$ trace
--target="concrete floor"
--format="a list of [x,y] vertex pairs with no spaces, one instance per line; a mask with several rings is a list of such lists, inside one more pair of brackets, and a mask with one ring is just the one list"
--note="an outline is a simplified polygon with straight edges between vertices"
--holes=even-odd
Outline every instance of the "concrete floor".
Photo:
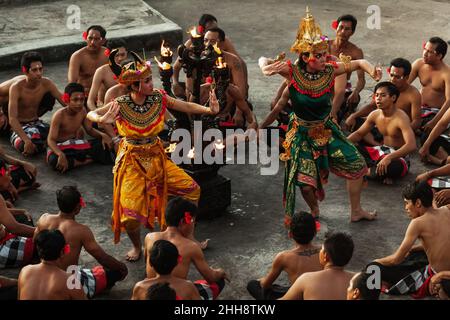
[[[355,14],[359,22],[353,41],[364,50],[366,58],[372,62],[381,62],[385,67],[394,57],[405,57],[412,61],[420,56],[422,42],[432,36],[438,35],[445,39],[450,39],[449,23],[446,15],[449,11],[450,4],[445,1],[399,1],[392,3],[386,0],[376,1],[381,10],[381,30],[370,30],[366,27],[367,9],[374,2],[349,0],[339,1],[317,1],[312,4],[304,1],[270,0],[244,2],[235,0],[229,1],[155,0],[146,2],[185,30],[195,24],[201,13],[210,13],[214,15],[248,65],[250,90],[250,98],[255,107],[258,120],[262,120],[267,113],[270,101],[280,81],[280,77],[264,78],[257,66],[257,59],[262,55],[274,57],[281,51],[288,51],[295,37],[299,20],[304,14],[304,7],[309,3],[312,13],[324,32],[332,37],[331,21],[344,13]],[[282,164],[276,176],[260,176],[260,165],[228,165],[219,172],[232,180],[232,203],[227,213],[216,219],[199,223],[197,229],[198,239],[211,238],[210,247],[204,254],[211,266],[224,268],[232,279],[221,295],[222,299],[250,299],[245,287],[248,280],[263,276],[269,267],[276,253],[292,246],[283,226],[283,213],[281,199],[283,179],[283,169]],[[349,208],[344,180],[332,176],[326,189],[326,200],[321,204],[322,220],[322,229],[317,238],[319,244],[327,230],[336,230],[350,232],[355,242],[355,253],[347,269],[357,271],[371,260],[392,253],[401,242],[409,220],[404,212],[400,189],[426,169],[414,155],[410,174],[392,186],[384,186],[372,183],[363,191],[362,201],[365,208],[378,210],[379,216],[378,221],[349,224]],[[112,234],[109,228],[109,218],[111,210],[112,180],[111,167],[96,165],[78,169],[63,175],[51,171],[44,163],[44,156],[31,159],[39,168],[40,191],[23,195],[16,205],[29,209],[35,219],[45,212],[56,212],[55,190],[67,184],[76,184],[81,190],[88,205],[81,213],[78,220],[89,225],[93,230],[98,242],[110,253],[122,260],[130,244],[126,236],[118,246],[112,245]],[[129,276],[101,299],[129,299],[134,283],[144,278],[144,262],[140,262],[129,265]],[[46,75],[55,81],[62,91],[66,82],[67,62],[46,65]],[[19,73],[19,68],[0,71],[0,82]],[[375,83],[368,78],[362,100],[367,99]],[[94,262],[90,256],[82,255],[82,262],[90,266]],[[296,209],[307,209],[305,204],[298,195]],[[14,152],[5,139],[0,143],[14,155]],[[0,274],[17,275],[17,270],[9,270]],[[192,271],[189,278],[196,279],[197,273]]]

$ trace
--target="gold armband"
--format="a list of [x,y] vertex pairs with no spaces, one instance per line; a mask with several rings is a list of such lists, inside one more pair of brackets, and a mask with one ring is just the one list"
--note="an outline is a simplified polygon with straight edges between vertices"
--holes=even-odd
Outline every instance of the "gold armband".
[[351,68],[351,60],[352,60],[351,56],[343,55],[345,54],[341,53],[339,55],[339,60],[344,64],[344,68],[346,73],[350,73],[352,71]]

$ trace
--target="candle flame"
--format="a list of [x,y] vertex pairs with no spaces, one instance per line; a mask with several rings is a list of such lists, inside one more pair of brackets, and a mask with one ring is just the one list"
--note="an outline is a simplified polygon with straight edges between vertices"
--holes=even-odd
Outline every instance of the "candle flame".
[[194,146],[188,153],[187,157],[192,159],[193,157],[194,159],[194,154],[195,148]]
[[214,50],[217,54],[221,55],[222,53],[222,52],[218,46],[217,43],[213,45]]
[[222,57],[218,57],[216,61],[216,64],[217,68],[227,68],[227,66],[226,62],[223,62],[223,58]]
[[167,147],[165,148],[165,152],[167,153],[171,153],[175,151],[177,145],[176,143],[172,143]]
[[160,50],[161,56],[167,57],[171,57],[173,54],[173,53],[168,45],[167,46],[165,40],[163,40],[161,45],[161,49]]
[[164,70],[168,70],[172,67],[171,66],[169,63],[165,62],[161,63],[155,55],[154,58],[154,59],[157,63],[160,69]]
[[193,27],[191,27],[187,33],[191,35],[191,37],[196,38],[198,38],[202,36],[197,33],[197,29],[194,25]]

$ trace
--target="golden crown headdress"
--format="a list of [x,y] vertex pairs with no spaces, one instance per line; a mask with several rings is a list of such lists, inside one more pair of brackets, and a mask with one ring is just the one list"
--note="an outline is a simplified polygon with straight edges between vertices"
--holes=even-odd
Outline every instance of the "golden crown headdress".
[[150,61],[145,61],[134,52],[130,50],[130,54],[134,57],[134,61],[128,63],[121,67],[115,62],[114,58],[118,51],[118,49],[114,49],[111,53],[109,57],[109,64],[111,69],[116,76],[117,80],[120,84],[129,85],[133,84],[135,82],[139,81],[148,77],[152,74]]
[[292,46],[291,51],[299,54],[304,53],[310,53],[310,55],[315,51],[320,51],[327,50],[328,46],[327,37],[322,35],[322,33],[318,25],[315,24],[314,18],[311,14],[308,7],[306,7],[306,15],[300,23],[299,28],[297,34],[296,40]]

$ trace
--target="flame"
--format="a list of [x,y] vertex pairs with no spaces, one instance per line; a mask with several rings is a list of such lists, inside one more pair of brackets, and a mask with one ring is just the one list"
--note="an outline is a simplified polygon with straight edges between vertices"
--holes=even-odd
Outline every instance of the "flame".
[[191,27],[187,33],[191,35],[191,37],[196,38],[198,38],[202,36],[197,33],[197,29],[194,25],[193,27]]
[[163,40],[161,45],[161,49],[160,50],[161,56],[166,57],[170,57],[174,54],[173,53],[170,48],[170,47],[166,45],[165,40]]
[[217,150],[221,150],[225,148],[225,146],[222,141],[223,140],[220,139],[216,140],[215,145],[215,146]]
[[226,62],[223,62],[223,58],[222,57],[218,57],[216,61],[216,64],[217,68],[227,68],[227,66]]
[[177,145],[176,143],[172,143],[167,147],[165,148],[165,152],[167,153],[171,153],[175,151]]
[[161,63],[155,55],[154,58],[154,59],[157,63],[160,69],[164,70],[168,70],[172,67],[171,66],[169,63],[165,62]]
[[194,146],[188,153],[187,157],[192,159],[194,158],[194,154],[195,148]]
[[222,52],[218,46],[217,43],[213,45],[214,50],[217,54],[221,55],[222,53]]

